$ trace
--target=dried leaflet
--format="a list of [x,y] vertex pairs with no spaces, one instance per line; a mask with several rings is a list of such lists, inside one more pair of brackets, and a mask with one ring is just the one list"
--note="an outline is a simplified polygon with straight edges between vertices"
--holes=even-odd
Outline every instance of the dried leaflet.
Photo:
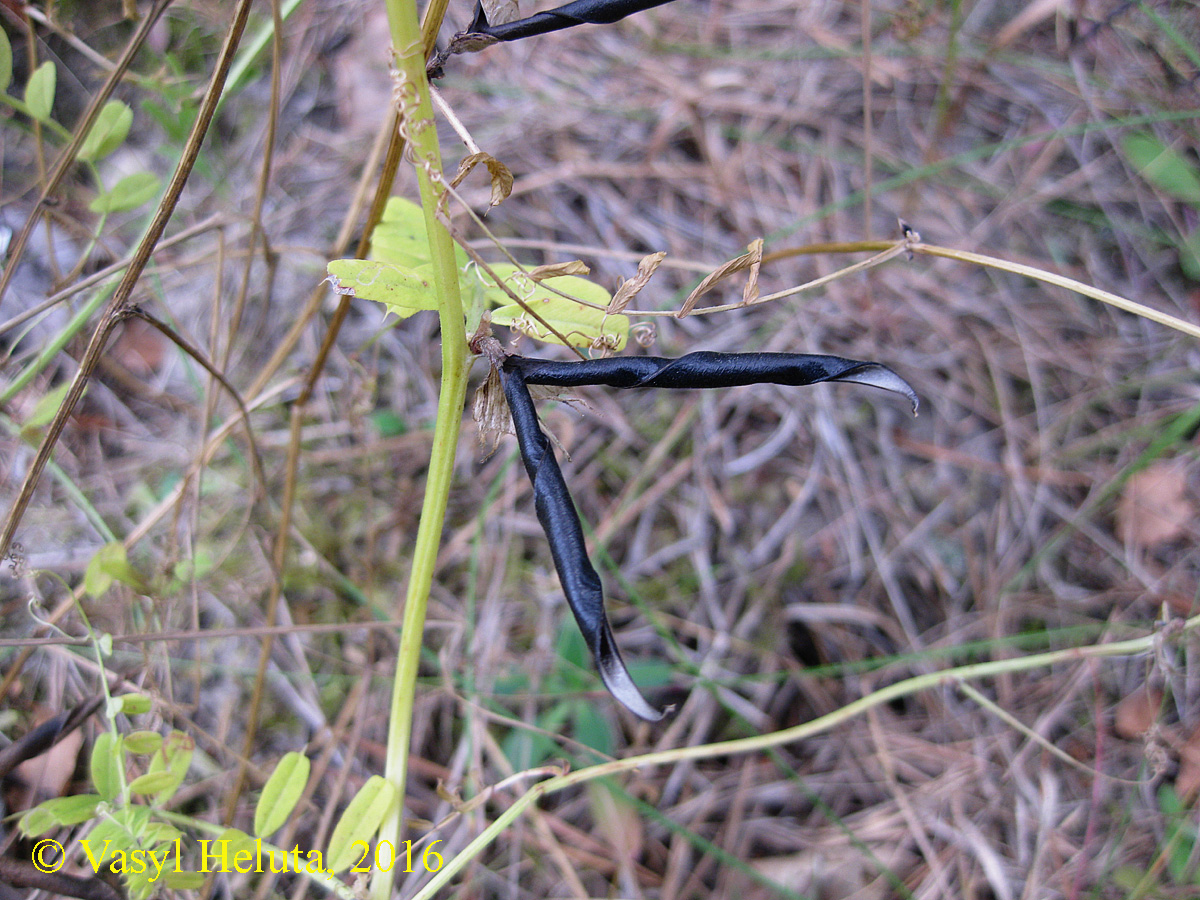
[[494,367],[490,368],[486,379],[476,392],[473,404],[473,417],[476,424],[479,444],[486,458],[495,452],[502,435],[512,432],[510,415],[498,371]]
[[1161,714],[1164,697],[1161,689],[1144,684],[1117,703],[1114,724],[1117,734],[1128,741],[1144,736],[1158,720]]
[[1190,803],[1197,793],[1200,793],[1200,725],[1196,725],[1181,745],[1179,755],[1180,759],[1179,770],[1175,784],[1177,793],[1186,802]]
[[487,153],[481,151],[470,154],[463,159],[451,183],[451,188],[457,188],[467,176],[478,164],[483,163],[488,169],[491,181],[492,192],[489,206],[494,207],[498,205],[510,195],[513,187],[513,176],[510,170],[502,163]]
[[1131,476],[1124,486],[1117,510],[1117,534],[1127,546],[1148,548],[1183,537],[1194,525],[1197,513],[1194,503],[1188,496],[1187,473],[1186,462],[1178,460],[1159,460]]
[[752,259],[747,282],[743,289],[743,304],[748,305],[756,301],[760,295],[758,282],[762,259],[764,241],[760,238],[752,242],[747,248]]
[[758,295],[757,281],[762,259],[763,241],[760,237],[748,245],[748,252],[722,265],[703,279],[699,285],[691,292],[678,312],[674,315],[678,318],[683,318],[691,313],[700,297],[707,292],[716,284],[725,278],[742,270],[749,269],[751,274],[743,296],[747,304]]
[[608,314],[621,313],[638,293],[644,288],[667,255],[663,250],[646,256],[639,262],[637,274],[619,287],[607,309]]
[[573,260],[565,262],[538,266],[528,271],[529,277],[535,282],[540,282],[546,279],[563,276],[584,276],[590,274],[590,268],[580,260]]

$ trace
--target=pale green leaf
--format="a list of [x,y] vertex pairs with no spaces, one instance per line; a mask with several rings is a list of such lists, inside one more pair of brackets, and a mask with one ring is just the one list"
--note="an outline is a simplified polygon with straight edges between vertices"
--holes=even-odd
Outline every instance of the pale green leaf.
[[131,866],[124,875],[125,887],[129,900],[150,900],[159,886],[155,877],[153,865],[148,863],[144,869]]
[[112,819],[105,819],[94,827],[81,844],[88,865],[97,869],[103,862],[114,857],[119,853],[124,852],[133,847],[133,837],[120,825]]
[[34,837],[47,833],[58,826],[55,816],[42,806],[37,806],[24,813],[18,821],[18,830],[27,837]]
[[436,294],[429,280],[412,269],[384,262],[363,260],[334,260],[327,267],[331,282],[336,292],[382,303],[388,311],[404,318],[422,310],[434,310],[438,308]]
[[[207,852],[211,871],[214,863],[218,864],[223,871],[229,871],[229,865],[239,854],[254,853],[257,848],[255,839],[245,832],[233,827],[229,827],[220,832],[216,838],[209,840]],[[248,858],[243,855],[242,859]],[[205,852],[202,848],[201,853]]]
[[109,100],[101,110],[94,124],[80,148],[78,158],[85,161],[96,162],[114,152],[126,140],[133,121],[133,113],[131,107],[119,100]]
[[11,45],[6,32],[0,27],[0,92],[6,92],[11,83],[13,71],[13,58]]
[[159,750],[163,742],[162,735],[154,731],[142,730],[127,734],[124,739],[124,747],[128,753],[143,755],[151,754]]
[[159,190],[161,182],[157,176],[149,172],[137,172],[122,178],[112,189],[97,196],[88,206],[91,211],[98,214],[125,212],[141,206],[155,197]]
[[163,771],[149,772],[136,778],[129,784],[130,794],[141,795],[156,794],[177,787],[178,783],[174,774],[170,771],[162,770]]
[[128,805],[112,811],[113,819],[131,834],[140,838],[149,823],[152,808],[142,805]]
[[56,86],[56,69],[53,62],[45,61],[32,73],[26,85],[24,99],[30,115],[35,119],[44,123],[49,122],[54,101]]
[[424,213],[421,207],[402,197],[390,197],[381,219],[371,236],[371,258],[410,269],[430,263],[430,252]]
[[[390,197],[380,221],[372,233],[370,259],[420,271],[429,266],[431,257],[424,213],[421,207],[402,197]],[[467,263],[467,255],[463,249],[455,245],[456,262],[460,269]]]
[[384,818],[396,801],[395,787],[383,777],[375,775],[369,778],[353,799],[337,824],[330,840],[326,858],[328,869],[332,872],[342,871],[354,863],[361,855],[360,848],[354,844],[370,843]]
[[152,755],[147,774],[169,772],[172,777],[169,781],[164,781],[164,786],[159,789],[153,801],[154,805],[161,806],[171,798],[182,782],[188,770],[194,752],[195,744],[194,739],[180,731],[173,730],[168,735],[159,751]]
[[151,710],[152,702],[151,698],[143,694],[133,693],[121,695],[124,707],[123,710],[126,715],[132,715],[143,714]]
[[[628,317],[605,312],[611,297],[602,286],[582,278],[571,276],[552,277],[537,283],[512,265],[500,265],[492,268],[529,309],[513,302],[507,293],[493,283],[485,287],[485,295],[490,302],[500,305],[490,314],[493,323],[512,327],[531,337],[549,343],[563,343],[546,325],[552,326],[565,338],[568,345],[583,348],[619,350],[625,346],[630,324]],[[554,291],[594,304],[589,307]]]
[[170,824],[161,822],[150,822],[143,831],[141,837],[143,844],[150,846],[173,842],[184,837],[184,833]]
[[22,437],[29,439],[33,438],[42,427],[49,424],[61,406],[62,402],[71,386],[69,381],[64,381],[61,385],[50,390],[41,397],[21,426]]
[[1200,205],[1200,173],[1188,158],[1148,133],[1136,132],[1126,136],[1122,143],[1123,152],[1145,180],[1160,190],[1180,200]]
[[202,887],[207,877],[204,873],[197,871],[164,869],[162,882],[167,888],[176,891],[195,891]]
[[290,752],[284,755],[265,784],[255,812],[254,833],[260,837],[266,837],[282,826],[294,809],[306,786],[310,770],[310,761],[303,753]]
[[90,771],[92,783],[98,794],[105,800],[111,802],[119,795],[121,786],[121,777],[124,766],[124,754],[120,735],[110,730],[98,734],[94,743],[90,759]]
[[85,591],[92,597],[97,598],[103,595],[115,581],[119,582],[139,591],[144,590],[144,583],[138,574],[128,562],[125,547],[121,542],[113,542],[101,548],[90,561],[85,571],[84,584]]
[[87,842],[84,851],[88,867],[97,867],[106,860],[114,858],[118,853],[127,853],[136,846],[134,837],[127,828],[123,821],[115,817],[102,820],[87,836]]
[[58,798],[45,801],[30,811],[41,810],[53,817],[55,825],[60,827],[71,826],[87,821],[93,817],[99,804],[104,800],[97,794],[85,794]]

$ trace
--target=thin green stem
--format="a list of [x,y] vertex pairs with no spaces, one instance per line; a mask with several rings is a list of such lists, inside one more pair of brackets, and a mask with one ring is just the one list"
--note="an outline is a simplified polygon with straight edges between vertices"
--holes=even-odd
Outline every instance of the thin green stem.
[[1083,660],[1157,653],[1170,637],[1189,634],[1200,628],[1200,615],[1130,640],[1057,650],[1026,656],[966,665],[916,676],[888,685],[819,718],[769,734],[690,747],[682,747],[604,763],[550,778],[534,785],[503,811],[499,817],[457,854],[414,896],[413,900],[431,900],[451,879],[488,846],[526,810],[544,796],[602,777],[658,765],[763,751],[815,736],[882,704],[947,684],[962,684],[965,680],[983,678]]
[[1064,288],[1174,329],[1195,338],[1200,339],[1200,327],[1182,319],[1070,278],[1041,269],[967,251],[919,243],[911,244],[912,252],[962,261],[1010,272]]
[[[398,802],[380,828],[379,839],[400,846],[415,691],[429,594],[441,537],[458,442],[468,374],[468,353],[453,241],[436,215],[445,187],[426,71],[425,41],[418,21],[415,0],[386,0],[396,72],[394,94],[400,115],[401,134],[406,138],[414,158],[430,246],[435,288],[438,294],[442,347],[442,380],[429,470],[404,609],[397,665],[390,710],[385,777],[396,787]],[[388,900],[394,876],[377,870],[373,875],[370,894],[373,900]]]

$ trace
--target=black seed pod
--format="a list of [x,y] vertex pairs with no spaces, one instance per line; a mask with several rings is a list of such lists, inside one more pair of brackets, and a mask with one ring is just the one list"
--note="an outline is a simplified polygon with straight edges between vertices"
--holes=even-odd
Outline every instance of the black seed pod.
[[519,20],[493,25],[488,23],[481,4],[477,5],[476,16],[469,30],[471,34],[483,34],[500,41],[511,41],[547,33],[583,24],[611,24],[631,14],[665,4],[671,0],[579,0]]
[[547,536],[563,590],[607,689],[628,709],[646,720],[659,721],[666,712],[656,710],[640,695],[621,658],[605,612],[601,580],[587,556],[582,526],[550,443],[541,428],[527,384],[567,387],[605,385],[620,388],[719,388],[761,383],[804,385],[828,381],[860,383],[899,393],[908,398],[915,415],[919,400],[910,386],[890,369],[879,364],[829,356],[775,353],[735,353],[695,352],[676,359],[649,357],[627,357],[565,362],[511,356],[502,362],[499,371],[525,468],[532,483],[536,514]]

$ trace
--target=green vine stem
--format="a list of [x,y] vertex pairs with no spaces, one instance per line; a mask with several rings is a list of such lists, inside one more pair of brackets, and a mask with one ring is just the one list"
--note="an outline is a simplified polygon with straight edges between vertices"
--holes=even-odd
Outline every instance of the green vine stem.
[[[452,238],[437,216],[438,205],[445,191],[439,147],[426,73],[424,43],[414,0],[386,0],[395,69],[394,98],[400,117],[400,127],[413,155],[430,246],[435,288],[438,294],[442,358],[441,386],[429,469],[404,608],[397,665],[390,707],[385,776],[396,788],[397,801],[380,828],[379,840],[400,846],[415,689],[428,600],[439,547],[461,425],[469,366],[463,314]],[[393,873],[375,870],[369,892],[373,900],[387,900],[391,892]]]
[[1185,620],[1173,620],[1152,632],[1127,640],[1069,648],[1007,659],[970,664],[911,677],[883,687],[830,713],[795,726],[768,734],[696,746],[671,749],[604,763],[556,776],[535,784],[505,808],[501,814],[428,881],[411,900],[430,900],[529,808],[543,797],[598,778],[659,765],[764,751],[815,736],[885,703],[946,685],[963,685],[966,681],[1093,659],[1135,656],[1147,656],[1156,661],[1175,640],[1200,630],[1200,615]]

